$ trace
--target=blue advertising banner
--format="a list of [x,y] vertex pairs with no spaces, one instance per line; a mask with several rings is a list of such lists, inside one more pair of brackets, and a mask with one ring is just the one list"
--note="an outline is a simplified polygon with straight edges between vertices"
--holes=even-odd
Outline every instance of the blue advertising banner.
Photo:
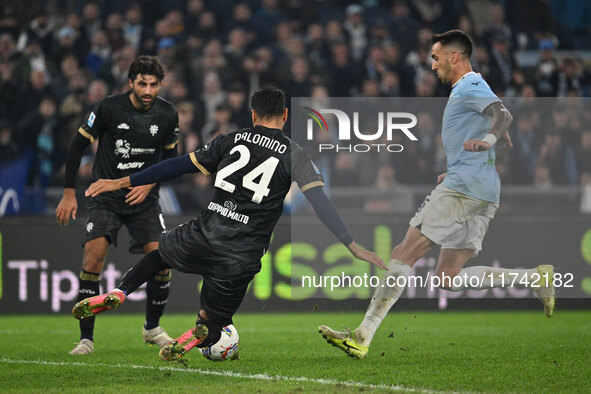
[[25,185],[27,178],[29,166],[29,162],[24,158],[22,158],[17,160],[8,162],[0,165],[0,216],[8,216],[18,214],[21,210]]

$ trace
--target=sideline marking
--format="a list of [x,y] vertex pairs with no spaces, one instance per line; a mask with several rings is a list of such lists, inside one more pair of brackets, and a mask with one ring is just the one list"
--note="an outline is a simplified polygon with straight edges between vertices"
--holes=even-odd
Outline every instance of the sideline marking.
[[144,365],[124,364],[94,364],[79,362],[58,362],[38,360],[17,360],[6,358],[1,358],[0,362],[12,364],[32,364],[37,365],[60,366],[103,367],[112,367],[161,371],[169,371],[190,373],[247,379],[273,381],[287,381],[306,382],[327,385],[341,385],[349,387],[365,388],[385,390],[396,390],[409,392],[426,393],[442,393],[444,392],[424,389],[419,389],[396,385],[378,384],[374,384],[352,381],[340,381],[332,379],[313,378],[292,376],[242,373],[230,371],[217,371],[194,368],[160,367]]

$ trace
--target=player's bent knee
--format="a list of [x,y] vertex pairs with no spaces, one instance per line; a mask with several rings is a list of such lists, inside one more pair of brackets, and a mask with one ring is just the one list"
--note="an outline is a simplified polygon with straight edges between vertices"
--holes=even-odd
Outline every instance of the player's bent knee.
[[204,348],[212,345],[216,343],[220,340],[221,336],[222,327],[218,324],[210,320],[205,319],[201,317],[199,317],[196,322],[196,330],[198,330],[200,324],[201,325],[205,326],[207,330],[206,336],[201,343],[197,345],[197,347]]

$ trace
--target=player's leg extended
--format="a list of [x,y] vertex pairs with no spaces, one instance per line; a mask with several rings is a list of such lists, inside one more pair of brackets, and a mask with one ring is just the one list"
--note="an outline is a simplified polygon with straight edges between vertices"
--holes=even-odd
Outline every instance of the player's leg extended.
[[[445,277],[443,287],[450,291],[461,291],[469,289],[485,289],[508,286],[514,281],[517,285],[524,284],[531,287],[543,304],[546,315],[551,318],[554,311],[555,299],[554,288],[552,283],[553,271],[553,265],[543,265],[530,269],[509,269],[497,267],[477,266],[462,268],[465,263],[473,254],[472,250],[442,249],[439,258],[436,275],[443,279],[443,273]],[[454,276],[459,276],[454,280]]]
[[[148,280],[146,290],[147,297],[146,310],[146,321],[142,328],[142,338],[146,343],[158,345],[160,348],[173,340],[160,325],[159,321],[164,312],[168,299],[170,288],[171,271],[167,269],[161,271],[154,277]],[[150,242],[142,246],[146,254],[158,249],[158,242]]]
[[440,287],[448,290],[452,290],[453,278],[462,272],[462,268],[470,258],[475,255],[475,251],[471,249],[450,249],[442,248],[439,255],[435,275],[439,281]]
[[143,284],[150,280],[160,272],[171,268],[162,260],[159,250],[153,250],[147,254],[133,267],[125,273],[117,288],[122,291],[127,295],[133,292]]
[[336,331],[326,326],[320,326],[319,331],[329,343],[343,350],[350,356],[360,358],[365,357],[374,335],[387,313],[399,298],[405,288],[395,284],[400,281],[406,284],[406,280],[397,280],[398,276],[408,278],[412,273],[412,267],[420,257],[424,256],[433,246],[433,242],[423,235],[417,228],[410,226],[402,242],[393,249],[387,270],[373,296],[362,323],[352,332],[342,331]]
[[74,305],[73,314],[75,318],[88,318],[106,310],[118,308],[124,301],[127,295],[133,292],[142,284],[146,282],[161,270],[169,268],[163,262],[157,249],[143,257],[142,260],[131,269],[123,276],[122,280],[117,288],[110,292],[86,299]]

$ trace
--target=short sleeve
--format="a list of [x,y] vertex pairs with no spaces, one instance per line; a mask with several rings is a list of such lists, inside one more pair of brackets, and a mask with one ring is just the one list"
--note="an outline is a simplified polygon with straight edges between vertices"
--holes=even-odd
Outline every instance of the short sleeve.
[[292,152],[292,156],[291,160],[292,166],[292,180],[295,181],[303,192],[314,187],[324,186],[324,179],[319,169],[313,162],[307,152],[303,150],[300,146],[296,146]]
[[220,135],[209,143],[189,154],[190,158],[193,163],[201,172],[207,176],[216,171],[218,165],[222,158],[224,139],[224,135]]
[[178,113],[175,108],[173,117],[174,119],[169,130],[169,132],[165,139],[163,143],[163,150],[175,149],[178,143],[179,135],[180,131],[179,128]]
[[491,104],[495,102],[501,102],[501,100],[496,96],[492,90],[484,80],[467,83],[462,90],[461,100],[465,100],[465,105],[469,108],[479,113],[481,113]]
[[90,140],[91,143],[97,140],[101,132],[101,124],[104,123],[104,111],[102,111],[103,103],[102,101],[94,105],[92,110],[85,118],[83,123],[78,131],[82,136]]

